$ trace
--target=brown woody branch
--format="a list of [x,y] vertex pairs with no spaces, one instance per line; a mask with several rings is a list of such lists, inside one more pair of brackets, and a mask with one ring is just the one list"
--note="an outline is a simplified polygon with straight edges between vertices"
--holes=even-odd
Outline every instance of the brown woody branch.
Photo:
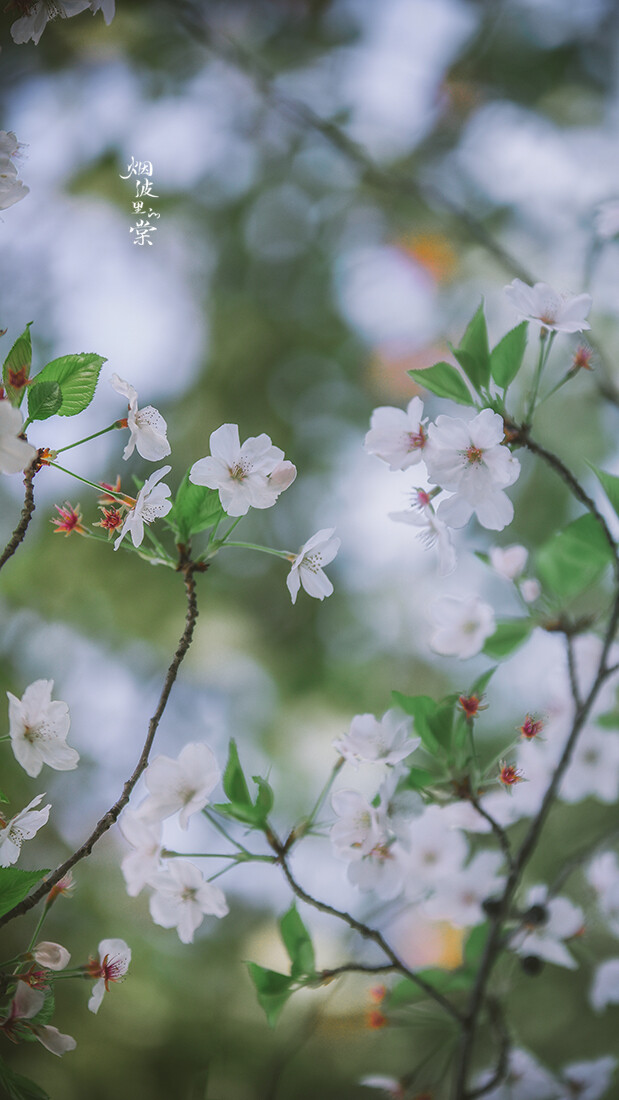
[[19,522],[0,557],[0,570],[15,552],[23,540],[35,509],[33,480],[40,467],[38,453],[25,472],[24,480],[25,490],[24,503]]

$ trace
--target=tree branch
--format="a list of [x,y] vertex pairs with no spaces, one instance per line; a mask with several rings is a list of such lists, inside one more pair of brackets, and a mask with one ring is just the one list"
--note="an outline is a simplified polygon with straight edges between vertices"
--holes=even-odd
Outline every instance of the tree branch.
[[148,731],[140,756],[132,774],[124,785],[121,795],[97,823],[86,841],[27,897],[0,918],[0,927],[33,908],[67,872],[83,859],[90,855],[94,846],[116,821],[129,800],[133,790],[147,766],[155,735],[166,706],[181,663],[189,649],[198,613],[195,586],[194,571],[204,571],[204,566],[198,566],[187,557],[182,547],[178,570],[182,572],[187,596],[187,608],[184,630],[173,658],[168,668],[156,710],[149,723]]
[[33,480],[40,467],[38,453],[25,472],[24,480],[25,490],[24,504],[21,513],[20,520],[4,550],[0,558],[0,570],[4,565],[15,552],[23,540],[35,509]]

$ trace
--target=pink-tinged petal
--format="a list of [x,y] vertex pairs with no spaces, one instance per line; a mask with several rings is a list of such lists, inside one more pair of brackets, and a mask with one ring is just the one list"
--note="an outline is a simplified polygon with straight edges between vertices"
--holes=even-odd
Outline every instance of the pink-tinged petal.
[[233,424],[224,424],[211,434],[209,443],[212,456],[222,462],[228,467],[232,467],[238,462],[241,448],[240,443],[238,426]]
[[269,483],[271,487],[278,495],[290,486],[296,478],[297,474],[297,470],[292,462],[287,460],[279,463],[273,470],[269,477]]

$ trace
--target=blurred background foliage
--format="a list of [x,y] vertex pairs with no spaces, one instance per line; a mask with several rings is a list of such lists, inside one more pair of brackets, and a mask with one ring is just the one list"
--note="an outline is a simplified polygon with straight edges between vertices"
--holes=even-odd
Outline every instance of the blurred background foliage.
[[[4,350],[31,319],[36,364],[71,351],[96,351],[108,358],[96,400],[80,421],[87,435],[123,413],[106,379],[116,370],[162,411],[168,421],[175,487],[222,422],[238,422],[242,439],[266,431],[298,467],[298,479],[273,510],[248,516],[239,537],[295,551],[317,528],[336,527],[344,545],[330,572],[337,592],[323,605],[301,596],[293,609],[276,559],[230,549],[199,582],[200,616],[196,639],[162,724],[158,749],[175,755],[186,740],[209,739],[223,765],[228,737],[236,736],[249,773],[270,771],[281,829],[309,809],[333,760],[331,742],[358,712],[384,713],[393,689],[435,693],[472,684],[479,664],[438,663],[427,650],[429,595],[473,587],[510,612],[509,595],[479,562],[464,558],[454,581],[442,582],[411,530],[391,523],[386,513],[404,506],[412,478],[388,473],[361,451],[372,407],[405,404],[417,390],[405,372],[443,359],[484,295],[494,343],[516,321],[500,290],[516,274],[594,295],[595,373],[575,377],[540,414],[536,432],[590,484],[583,457],[616,470],[619,245],[595,237],[596,206],[619,195],[619,90],[617,80],[619,5],[607,0],[245,0],[119,2],[111,27],[87,14],[49,24],[38,46],[12,44],[9,12],[2,15],[1,124],[27,145],[20,173],[32,193],[2,216]],[[369,1094],[356,1083],[363,1072],[403,1073],[431,1053],[418,1085],[435,1084],[453,1039],[427,1006],[409,1010],[378,1032],[367,1028],[370,983],[353,978],[290,1002],[275,1033],[267,1029],[241,959],[283,967],[275,920],[289,905],[287,890],[271,869],[235,871],[224,882],[232,913],[222,922],[206,919],[191,948],[151,922],[145,898],[127,899],[117,864],[126,846],[109,834],[78,871],[74,897],[57,902],[44,932],[84,961],[103,937],[121,936],[133,946],[133,963],[125,986],[112,990],[95,1022],[86,1012],[87,988],[59,981],[57,1026],[78,1038],[77,1051],[59,1060],[32,1045],[11,1050],[11,1065],[45,1084],[54,1100],[175,1097],[215,1100],[357,1099]],[[72,713],[72,742],[83,756],[79,771],[28,782],[4,749],[2,784],[17,809],[46,785],[54,824],[24,852],[21,866],[56,865],[114,799],[137,754],[185,614],[180,578],[98,544],[52,534],[53,504],[69,499],[94,521],[96,501],[53,470],[36,479],[38,510],[26,543],[2,573],[0,686],[19,694],[36,677],[52,678]],[[586,1005],[587,975],[550,968],[536,980],[509,963],[510,1013],[519,1039],[550,1064],[610,1051],[618,1009],[596,1019]],[[523,710],[542,705],[557,655],[556,639],[538,633],[512,675],[507,669],[485,721],[487,735],[509,740]],[[575,511],[554,476],[523,457],[514,523],[498,540],[535,547]],[[609,812],[593,800],[557,809],[530,880],[550,875],[560,853],[603,832]],[[312,888],[376,919],[375,906],[346,885],[325,841],[312,841],[296,866]],[[131,243],[133,182],[121,179],[131,158],[152,160],[157,220],[152,248]],[[86,477],[147,476],[136,455],[125,474],[115,433],[70,454],[67,464]],[[409,926],[402,945],[412,959],[458,960],[451,930]],[[304,912],[317,938],[320,966],[332,965],[363,949],[330,923]],[[20,509],[20,478],[1,485],[0,533],[8,537]],[[32,442],[59,446],[76,438],[76,423],[32,428]],[[585,963],[609,948],[593,917],[580,952]],[[27,917],[7,930],[8,953],[21,949],[33,921]],[[487,549],[488,533],[476,528],[460,536],[460,549]],[[571,362],[572,341],[563,337],[554,354],[557,378]],[[455,410],[432,398],[429,413]],[[588,903],[577,876],[571,894]],[[187,843],[204,843],[196,826]]]

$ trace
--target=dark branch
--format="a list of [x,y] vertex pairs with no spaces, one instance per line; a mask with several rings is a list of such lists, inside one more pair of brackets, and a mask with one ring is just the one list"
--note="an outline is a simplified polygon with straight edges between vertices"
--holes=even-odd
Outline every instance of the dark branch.
[[184,630],[166,675],[156,710],[150,721],[146,738],[138,761],[130,778],[125,782],[121,795],[98,822],[85,842],[26,898],[0,918],[0,927],[31,909],[48,894],[51,888],[80,861],[90,855],[94,846],[117,820],[121,812],[128,803],[133,790],[148,764],[149,756],[157,730],[180,666],[190,646],[198,613],[196,597],[194,573],[196,565],[184,557],[183,551],[178,570],[183,573],[187,599],[187,608]]
[[24,503],[19,522],[0,557],[0,570],[4,565],[15,552],[23,540],[35,509],[33,480],[40,467],[38,454],[25,472],[24,480],[25,490]]
[[476,796],[471,792],[469,799],[472,804],[481,817],[487,821],[501,848],[510,869],[513,867],[513,856],[509,839],[506,832],[499,824],[485,809],[481,804]]

